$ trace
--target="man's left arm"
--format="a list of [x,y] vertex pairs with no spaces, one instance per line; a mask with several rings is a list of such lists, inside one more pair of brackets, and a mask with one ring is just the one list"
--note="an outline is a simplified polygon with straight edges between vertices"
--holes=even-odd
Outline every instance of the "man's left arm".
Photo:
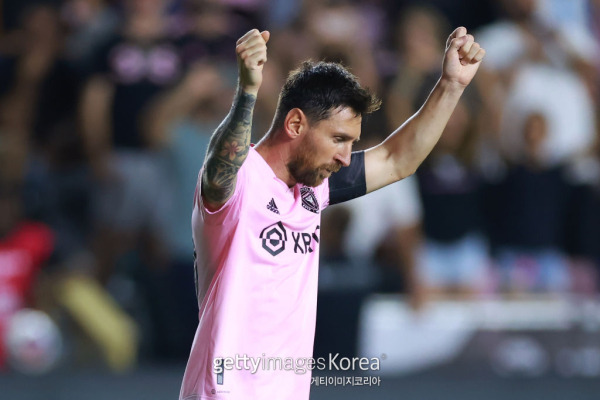
[[449,36],[444,57],[442,75],[422,107],[408,120],[381,143],[365,152],[365,176],[367,193],[376,190],[413,174],[430,152],[438,141],[466,86],[471,82],[484,56],[485,52],[463,26],[459,27]]

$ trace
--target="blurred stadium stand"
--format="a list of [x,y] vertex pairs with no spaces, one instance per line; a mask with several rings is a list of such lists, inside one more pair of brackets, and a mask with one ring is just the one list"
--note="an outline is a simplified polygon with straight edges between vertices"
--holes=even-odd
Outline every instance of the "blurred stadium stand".
[[[463,25],[487,42],[488,56],[440,142],[410,183],[401,183],[353,207],[335,206],[323,214],[320,281],[315,356],[381,357],[381,370],[364,376],[381,378],[380,386],[313,386],[311,399],[600,400],[600,190],[600,0],[246,0],[2,0],[0,48],[0,339],[6,334],[12,316],[29,307],[46,313],[42,320],[11,333],[35,361],[28,375],[9,360],[14,348],[0,346],[0,400],[176,399],[197,320],[190,224],[191,198],[210,134],[228,110],[236,83],[235,40],[250,28],[270,29],[269,60],[255,111],[253,141],[258,141],[270,123],[281,84],[290,69],[306,58],[342,61],[384,100],[383,109],[364,122],[361,144],[376,143],[418,108],[438,76],[445,41],[451,27]],[[315,377],[330,377],[333,371],[315,371]],[[359,210],[373,206],[368,215]]]

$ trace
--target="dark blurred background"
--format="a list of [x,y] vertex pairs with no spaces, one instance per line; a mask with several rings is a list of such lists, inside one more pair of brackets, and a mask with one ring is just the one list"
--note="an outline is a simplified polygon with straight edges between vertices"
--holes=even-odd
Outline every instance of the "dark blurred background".
[[[330,208],[323,214],[319,302],[315,357],[330,355],[377,357],[382,369],[365,374],[382,382],[370,387],[313,385],[312,398],[449,398],[529,399],[598,398],[600,370],[600,302],[598,298],[600,255],[600,154],[598,127],[600,92],[600,1],[596,0],[297,0],[2,0],[0,11],[0,397],[14,399],[176,398],[198,319],[198,305],[195,297],[190,219],[196,181],[211,134],[229,110],[237,80],[235,41],[252,28],[271,31],[265,75],[254,114],[253,141],[258,141],[270,125],[280,88],[289,71],[306,58],[342,62],[384,101],[382,109],[364,120],[360,148],[374,146],[418,110],[439,77],[446,38],[457,25],[466,26],[488,53],[476,78],[465,93],[436,148],[413,176],[360,199]],[[316,377],[364,376],[362,371],[317,371]]]

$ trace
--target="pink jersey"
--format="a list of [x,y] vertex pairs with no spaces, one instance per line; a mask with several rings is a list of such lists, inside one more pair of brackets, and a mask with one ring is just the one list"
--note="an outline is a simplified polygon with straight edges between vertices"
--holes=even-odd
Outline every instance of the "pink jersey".
[[180,395],[180,400],[201,399],[270,399],[308,399],[311,377],[310,360],[312,356],[316,316],[320,225],[320,212],[329,202],[328,180],[314,189],[298,184],[291,188],[276,176],[268,164],[254,148],[250,148],[249,154],[238,173],[235,192],[226,204],[216,212],[209,212],[203,205],[201,196],[197,194],[192,219],[192,225],[195,245],[198,250],[198,270],[208,272],[210,285],[200,294],[205,296],[200,306],[198,327],[186,369]]

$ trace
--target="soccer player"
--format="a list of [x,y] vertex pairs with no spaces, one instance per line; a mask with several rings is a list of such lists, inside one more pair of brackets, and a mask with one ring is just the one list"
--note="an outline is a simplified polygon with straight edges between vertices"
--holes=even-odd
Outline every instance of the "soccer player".
[[252,30],[239,39],[236,47],[239,69],[238,89],[231,111],[212,136],[204,165],[199,175],[192,218],[194,242],[197,252],[196,271],[209,274],[204,279],[198,278],[200,307],[199,324],[183,380],[180,400],[203,399],[309,399],[311,369],[322,367],[311,360],[315,330],[320,224],[320,213],[327,206],[361,196],[411,175],[436,144],[461,95],[474,76],[485,53],[463,27],[459,27],[448,38],[441,77],[421,109],[380,144],[363,152],[352,152],[352,144],[360,138],[362,116],[378,109],[379,101],[359,84],[356,78],[339,64],[306,62],[289,76],[282,90],[272,126],[258,144],[250,145],[252,116],[257,94],[260,88],[270,32]]

